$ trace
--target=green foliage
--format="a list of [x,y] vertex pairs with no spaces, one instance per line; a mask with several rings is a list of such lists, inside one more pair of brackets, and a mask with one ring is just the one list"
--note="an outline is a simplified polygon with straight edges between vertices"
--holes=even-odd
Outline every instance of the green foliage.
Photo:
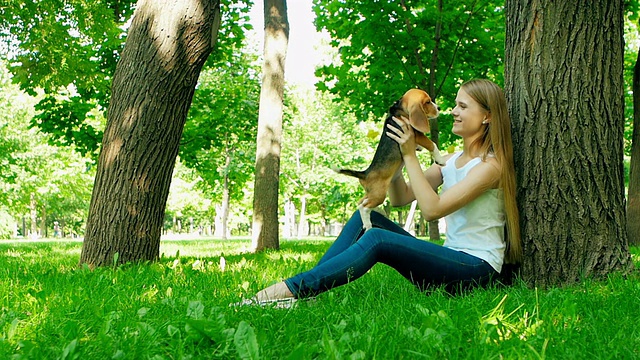
[[[105,123],[103,114],[108,107],[111,91],[111,82],[126,39],[127,24],[133,15],[136,1],[97,1],[76,0],[28,2],[9,0],[7,5],[0,8],[3,15],[0,19],[0,40],[8,50],[14,80],[26,92],[33,96],[41,88],[45,94],[38,106],[39,115],[32,122],[43,131],[52,135],[52,144],[74,144],[77,151],[96,158]],[[244,41],[244,30],[250,28],[246,14],[252,1],[248,0],[239,2],[222,1],[222,21],[216,49],[209,60],[210,64],[229,62],[235,49]]]
[[16,228],[15,222],[13,218],[4,206],[0,206],[0,239],[9,239],[14,236],[14,232]]
[[[321,67],[315,73],[324,79],[317,85],[320,90],[326,90],[348,100],[352,111],[360,120],[382,116],[395,101],[409,88],[419,87],[431,93],[442,108],[446,109],[452,106],[459,84],[474,77],[488,78],[502,84],[504,41],[504,22],[503,3],[498,1],[481,1],[473,0],[453,2],[442,1],[442,9],[438,9],[438,1],[368,2],[348,0],[316,0],[314,8],[317,15],[315,25],[320,30],[326,30],[332,38],[331,45],[338,50],[338,59],[332,63]],[[449,139],[449,126],[441,126],[445,133],[442,139]]]
[[[366,167],[365,162],[370,161],[375,147],[374,141],[366,137],[367,130],[363,129],[364,125],[354,127],[355,118],[345,110],[344,103],[336,101],[332,95],[298,89],[291,97],[290,104],[285,110],[290,120],[286,127],[283,142],[281,168],[281,192],[285,198],[306,198],[307,214],[311,221],[319,223],[325,220],[345,217],[346,204],[354,204],[363,193],[356,179],[344,177],[333,172],[332,167],[349,166]],[[355,209],[355,205],[349,212]]]
[[93,177],[89,159],[82,157],[70,147],[59,147],[48,145],[48,138],[36,129],[28,127],[34,115],[34,105],[38,99],[26,95],[14,85],[10,84],[9,76],[4,66],[0,66],[0,89],[5,96],[0,99],[0,174],[0,208],[5,207],[12,217],[19,218],[28,213],[33,195],[39,211],[44,209],[47,214],[47,226],[52,229],[54,220],[62,223],[67,232],[81,233],[83,228],[89,201]]
[[228,186],[232,199],[240,199],[243,195],[243,190],[252,175],[255,162],[255,144],[257,133],[257,125],[260,84],[258,77],[259,71],[254,64],[254,60],[248,55],[236,54],[233,62],[203,71],[192,104],[184,130],[180,148],[180,157],[184,164],[196,170],[205,183],[203,189],[215,201],[220,201],[223,187]]
[[[280,252],[249,254],[250,240],[228,241],[189,241],[161,242],[162,259],[155,263],[93,269],[77,267],[81,242],[35,243],[0,243],[0,340],[0,358],[55,359],[154,359],[169,358],[220,359],[251,358],[274,359],[412,359],[416,358],[485,359],[637,358],[640,345],[637,328],[637,299],[640,295],[639,274],[624,277],[616,273],[602,281],[586,279],[575,285],[562,288],[530,289],[520,282],[511,287],[495,287],[452,298],[438,288],[425,295],[390,268],[379,264],[360,280],[320,295],[312,301],[300,301],[293,310],[228,306],[276,280],[310,268],[330,245],[329,241],[284,241]],[[631,248],[635,262],[639,262],[639,248]]]
[[46,95],[39,104],[40,116],[33,121],[43,130],[51,133],[56,141],[75,143],[74,136],[78,137],[78,149],[85,154],[95,154],[99,144],[104,124],[85,120],[90,110],[96,108],[101,111],[107,108],[110,95],[111,80],[124,43],[125,34],[124,25],[133,13],[134,1],[98,2],[79,0],[35,2],[23,4],[19,1],[10,1],[9,12],[0,23],[4,36],[3,41],[9,44],[11,68],[15,80],[27,94],[34,95],[41,88]]
[[627,16],[625,20],[625,29],[624,33],[625,39],[624,66],[625,121],[624,134],[624,150],[626,155],[630,156],[631,150],[631,145],[633,130],[633,113],[634,109],[633,96],[633,85],[634,69],[638,57],[640,38],[638,35],[638,24],[637,13],[627,12]]
[[[356,208],[358,200],[365,194],[357,179],[335,173],[332,168],[346,168],[363,171],[370,164],[382,131],[382,124],[371,121],[357,121],[354,115],[349,112],[346,101],[341,101],[331,94],[308,90],[296,89],[290,98],[289,104],[285,109],[289,122],[285,128],[282,150],[281,172],[282,176],[280,181],[282,198],[295,201],[297,209],[301,208],[302,198],[306,199],[306,218],[315,224],[346,221]],[[427,152],[421,152],[420,156],[424,163],[428,163]]]

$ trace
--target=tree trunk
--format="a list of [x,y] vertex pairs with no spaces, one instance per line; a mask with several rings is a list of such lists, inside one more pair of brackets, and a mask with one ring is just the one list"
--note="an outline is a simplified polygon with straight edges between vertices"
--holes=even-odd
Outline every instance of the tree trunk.
[[43,239],[44,238],[48,237],[46,222],[47,222],[47,215],[46,206],[43,205],[41,209],[41,213],[40,230],[40,235]]
[[411,232],[411,228],[413,224],[413,219],[414,219],[417,206],[417,202],[415,199],[412,203],[405,222],[403,227],[405,231],[412,233]]
[[300,212],[298,226],[297,235],[298,239],[300,239],[309,235],[308,224],[307,225],[306,214],[306,196],[302,195],[300,199],[301,203],[300,208]]
[[519,191],[518,195],[524,250],[524,260],[521,273],[525,281],[534,286],[569,284],[586,277],[602,277],[614,270],[628,270],[632,265],[628,248],[626,231],[622,143],[624,120],[623,79],[623,5],[621,0],[584,3],[568,1],[508,1],[506,5],[506,37],[505,88],[513,124],[515,161]]
[[213,236],[217,238],[222,238],[223,234],[222,215],[222,205],[216,205],[215,207],[214,228]]
[[232,160],[231,156],[228,151],[226,152],[225,169],[223,183],[222,203],[221,207],[222,217],[221,223],[222,227],[221,232],[221,238],[225,241],[228,237],[228,222],[230,206],[230,197],[229,174]]
[[436,241],[440,240],[440,235],[441,235],[439,227],[439,220],[433,220],[428,222],[428,225],[429,237],[431,241]]
[[30,215],[31,223],[30,238],[34,240],[38,238],[37,217],[37,204],[34,193],[30,193]]
[[92,267],[113,264],[115,259],[119,263],[157,260],[166,202],[172,174],[182,132],[199,74],[216,40],[220,19],[219,1],[206,2],[194,0],[175,1],[161,0],[139,0],[122,54],[114,75],[106,128],[104,134],[86,228],[86,232],[80,261]]
[[627,212],[627,226],[629,241],[632,244],[636,245],[640,244],[640,50],[634,67],[633,82],[632,86],[633,94],[633,127],[631,151],[629,182]]
[[294,237],[295,217],[294,213],[295,211],[295,207],[293,203],[290,198],[286,198],[284,204],[284,213],[285,211],[283,232],[282,236],[286,239],[290,239]]
[[279,241],[278,198],[283,106],[284,82],[284,69],[289,33],[286,0],[264,0],[265,35],[264,40],[264,59],[262,83],[260,97],[257,142],[253,210],[252,246],[254,251],[261,251],[265,249],[279,249]]

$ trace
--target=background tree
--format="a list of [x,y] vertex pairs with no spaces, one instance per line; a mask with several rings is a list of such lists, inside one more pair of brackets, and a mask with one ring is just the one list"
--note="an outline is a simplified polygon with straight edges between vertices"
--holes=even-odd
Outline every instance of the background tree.
[[284,68],[288,43],[289,29],[287,14],[286,0],[264,0],[264,24],[265,28],[264,43],[264,61],[260,97],[257,140],[253,213],[252,247],[255,252],[270,248],[279,249],[278,193],[279,189],[280,162],[282,127],[284,80]]
[[255,163],[255,144],[257,124],[259,84],[258,71],[252,64],[255,60],[246,55],[237,54],[228,66],[203,71],[198,88],[195,95],[181,142],[180,153],[181,159],[187,166],[196,169],[204,184],[203,189],[213,201],[217,203],[215,213],[215,237],[227,238],[228,232],[227,225],[231,200],[241,199],[249,181],[253,178],[253,167]]
[[640,214],[640,51],[638,51],[638,56],[633,69],[632,89],[633,93],[632,101],[633,107],[633,127],[631,149],[631,156],[629,178],[627,213],[627,227],[630,244],[640,244]]
[[[13,81],[29,94],[33,95],[38,91],[44,91],[44,96],[39,100],[37,116],[33,118],[33,125],[51,136],[49,141],[56,145],[74,145],[77,151],[97,158],[97,150],[102,140],[106,120],[102,114],[108,107],[111,95],[111,82],[123,48],[136,0],[108,0],[99,2],[82,0],[66,0],[62,2],[25,2],[21,0],[7,0],[0,10],[0,38],[8,51]],[[248,27],[245,16],[251,0],[235,2],[222,1],[223,12],[218,51],[209,58],[207,66],[214,67],[229,60],[231,50],[236,48],[244,39],[244,29]]]
[[506,1],[507,24],[506,53],[506,91],[513,121],[515,154],[524,249],[523,278],[531,284],[542,286],[575,282],[586,276],[602,277],[613,270],[628,270],[631,265],[626,233],[622,144],[624,117],[622,73],[623,55],[623,1],[600,1],[589,5],[572,2]]
[[56,220],[61,231],[60,236],[71,233],[80,234],[84,231],[84,222],[90,196],[90,190],[93,173],[90,164],[90,160],[81,156],[71,147],[59,147],[48,144],[48,136],[35,128],[30,128],[30,123],[35,113],[35,108],[38,98],[32,97],[19,90],[17,86],[10,83],[10,77],[4,62],[0,62],[0,90],[3,95],[0,99],[0,211],[5,224],[0,226],[0,239],[16,235],[16,220],[25,219],[19,222],[19,234],[24,237],[30,234],[35,237],[49,235],[48,230],[53,228],[53,224]]
[[182,132],[199,74],[215,43],[220,22],[220,2],[183,1],[178,3],[159,0],[141,0],[137,5],[123,52],[114,75],[107,125],[100,154],[80,262],[95,266],[143,260],[156,260],[159,254],[159,243],[170,182]]
[[346,204],[354,204],[364,193],[358,182],[337,174],[331,169],[337,160],[343,163],[356,166],[371,158],[377,141],[377,132],[373,139],[366,136],[369,131],[379,126],[366,121],[357,126],[353,126],[356,120],[353,114],[345,114],[343,110],[344,105],[329,93],[319,93],[309,90],[296,89],[288,102],[285,111],[289,121],[283,138],[281,180],[281,194],[285,201],[295,208],[297,203],[297,220],[291,218],[287,236],[301,238],[310,234],[310,223],[323,229],[333,221],[346,221],[356,207],[347,209]]
[[[460,82],[476,77],[489,78],[502,84],[502,69],[501,64],[504,46],[504,17],[501,1],[481,1],[444,2],[440,0],[387,2],[383,3],[354,1],[333,0],[329,1],[317,1],[315,6],[317,28],[327,30],[332,38],[331,45],[339,49],[339,60],[321,67],[316,72],[323,80],[317,84],[320,90],[325,90],[348,100],[349,108],[361,120],[373,118],[382,119],[390,106],[409,88],[419,87],[429,92],[443,110],[451,107]],[[443,116],[436,121],[432,121],[431,138],[439,144],[450,145],[452,141],[451,120]],[[439,238],[438,221],[430,222],[431,238]]]
[[[436,98],[443,109],[451,106],[460,81],[476,77],[490,78],[502,83],[502,69],[501,64],[504,46],[504,17],[501,1],[486,1],[481,3],[475,0],[440,3],[436,0],[373,3],[350,0],[316,1],[314,8],[317,16],[315,22],[318,30],[326,30],[332,38],[330,45],[339,49],[339,59],[317,69],[316,74],[322,78],[317,85],[320,90],[326,90],[348,101],[349,108],[361,121],[371,117],[382,119],[391,105],[409,88],[419,87],[432,92],[432,97]],[[450,121],[440,121],[449,125],[444,129],[450,129]]]
[[46,94],[40,99],[38,107],[39,113],[33,120],[33,124],[51,135],[51,142],[55,144],[74,144],[80,152],[96,156],[105,121],[92,110],[102,111],[107,108],[110,95],[110,82],[124,42],[125,24],[131,16],[135,2],[131,0],[95,2],[83,0],[72,0],[44,2],[29,2],[9,0],[7,6],[2,8],[3,15],[0,21],[5,41],[9,44],[12,55],[11,69],[15,79],[28,94],[34,95],[39,88]]
[[625,38],[625,120],[625,152],[630,155],[627,212],[627,230],[630,244],[640,244],[640,49],[638,45],[638,3],[634,1],[625,1],[625,8],[626,21]]
[[204,236],[212,234],[211,227],[212,223],[210,219],[211,214],[210,210],[212,202],[202,190],[202,184],[203,180],[198,175],[197,171],[186,166],[179,159],[175,166],[165,212],[165,221],[164,226],[165,234],[174,233],[187,233],[191,235],[199,234]]

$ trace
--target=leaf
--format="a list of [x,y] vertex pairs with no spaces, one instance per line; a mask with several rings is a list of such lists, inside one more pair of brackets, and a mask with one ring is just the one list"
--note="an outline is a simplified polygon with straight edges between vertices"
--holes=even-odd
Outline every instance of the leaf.
[[145,316],[148,313],[149,309],[150,308],[142,307],[137,312],[138,317],[141,318]]
[[76,358],[78,356],[72,356],[74,354],[77,344],[78,340],[74,339],[67,345],[63,351],[61,358],[61,360]]
[[234,336],[234,343],[239,356],[242,359],[259,359],[259,347],[255,333],[253,329],[249,324],[242,320],[239,324]]
[[306,358],[305,347],[306,346],[302,344],[298,344],[294,350],[288,355],[287,359],[290,360],[296,360]]
[[[215,342],[213,338],[213,334],[211,328],[212,323],[210,321],[204,320],[186,319],[186,331],[193,330],[200,335],[212,342]],[[175,334],[175,332],[172,333]],[[169,327],[168,330],[169,332]]]
[[180,330],[176,327],[170,324],[167,327],[167,334],[171,337],[175,336],[176,334],[180,334]]
[[204,305],[199,301],[190,301],[187,310],[187,317],[188,317],[192,319],[202,319],[204,316]]
[[11,341],[15,335],[19,324],[19,320],[18,318],[14,318],[12,321],[10,326],[9,329],[7,337],[8,340]]

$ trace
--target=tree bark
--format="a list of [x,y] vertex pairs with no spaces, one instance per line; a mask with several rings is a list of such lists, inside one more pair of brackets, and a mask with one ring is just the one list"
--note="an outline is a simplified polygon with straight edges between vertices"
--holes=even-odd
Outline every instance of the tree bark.
[[260,97],[257,142],[253,212],[252,247],[254,251],[279,248],[279,230],[278,207],[279,177],[281,145],[284,84],[284,70],[289,33],[286,0],[264,0],[265,35],[264,42],[264,59],[262,83]]
[[631,151],[629,182],[627,212],[627,226],[629,241],[632,244],[636,245],[640,244],[640,50],[634,67],[633,82],[632,86],[633,92],[633,127]]
[[157,260],[159,254],[160,237],[171,178],[182,132],[199,74],[216,40],[220,19],[219,1],[186,0],[182,1],[154,0],[139,0],[122,54],[114,75],[106,128],[104,134],[91,201],[80,262],[93,267],[120,263]]
[[626,231],[623,165],[623,131],[624,123],[623,72],[623,5],[621,0],[593,2],[506,0],[506,37],[505,88],[512,120],[524,256],[521,272],[523,279],[531,285],[542,286],[569,284],[586,277],[602,277],[614,270],[627,271],[633,266],[629,254]]

